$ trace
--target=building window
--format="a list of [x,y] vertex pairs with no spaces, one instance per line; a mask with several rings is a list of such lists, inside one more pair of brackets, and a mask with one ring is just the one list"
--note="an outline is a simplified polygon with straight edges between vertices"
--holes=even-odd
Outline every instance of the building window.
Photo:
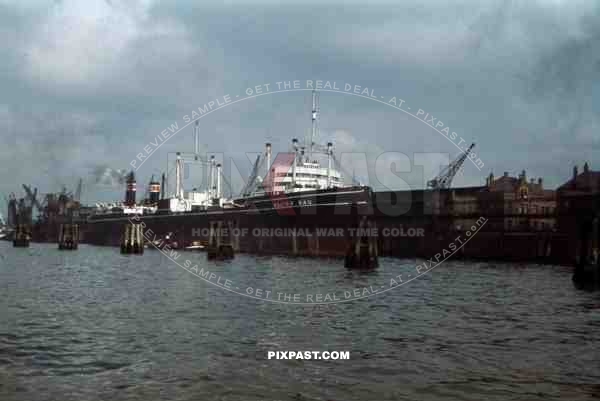
[[522,188],[520,191],[520,195],[522,199],[527,199],[527,190],[526,188]]

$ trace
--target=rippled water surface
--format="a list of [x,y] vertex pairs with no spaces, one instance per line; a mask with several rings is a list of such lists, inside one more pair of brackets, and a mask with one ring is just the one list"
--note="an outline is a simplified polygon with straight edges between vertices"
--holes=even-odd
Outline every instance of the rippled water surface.
[[[33,244],[30,249],[13,249],[8,242],[0,242],[0,400],[481,400],[600,399],[600,294],[574,289],[568,267],[460,262],[448,262],[425,276],[396,289],[364,300],[325,306],[306,306],[272,303],[241,297],[210,285],[178,267],[154,250],[139,256],[121,256],[115,248],[83,246],[76,252],[59,252],[54,245]],[[322,261],[311,259],[262,258],[240,255],[232,263],[209,263],[204,254],[185,254],[189,258],[241,286],[266,290],[306,293],[324,293],[380,285],[416,262],[382,258],[379,270],[368,273],[347,272],[340,261]],[[351,359],[333,361],[267,360],[268,350],[349,350]]]

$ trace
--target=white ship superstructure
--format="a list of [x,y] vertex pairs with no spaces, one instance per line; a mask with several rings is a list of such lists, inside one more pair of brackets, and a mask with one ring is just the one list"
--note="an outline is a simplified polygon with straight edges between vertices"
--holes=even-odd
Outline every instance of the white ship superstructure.
[[271,175],[273,179],[272,191],[277,192],[294,192],[335,188],[343,187],[345,186],[341,172],[332,166],[332,144],[329,142],[327,151],[328,157],[328,166],[323,168],[318,160],[310,160],[302,154],[296,154],[296,158],[291,167],[280,165],[273,166],[271,169]]
[[[232,202],[223,196],[223,184],[224,178],[221,164],[216,162],[214,155],[209,160],[205,162],[201,160],[198,153],[197,124],[195,133],[196,137],[196,153],[191,155],[178,152],[177,155],[175,169],[175,190],[173,196],[169,198],[169,203],[168,207],[170,212],[187,212],[195,210],[205,210],[211,207],[224,207]],[[195,164],[200,164],[208,168],[208,184],[204,190],[198,190],[195,188],[190,191],[186,191],[183,186],[183,176],[184,162],[192,158]]]
[[[312,129],[309,141],[300,146],[297,139],[293,139],[289,157],[280,157],[277,162],[271,164],[271,144],[267,142],[263,156],[258,156],[248,182],[241,194],[241,198],[250,198],[263,196],[269,193],[291,193],[352,187],[361,184],[357,183],[350,185],[344,183],[344,178],[341,172],[341,165],[337,162],[333,150],[333,144],[329,141],[325,146],[314,142],[318,136],[319,106],[319,99],[318,92],[313,91],[312,98]],[[327,159],[325,167],[316,156]],[[264,170],[264,178],[258,174]]]
[[[310,197],[312,192],[319,192],[318,197],[323,198],[328,191],[361,187],[361,184],[353,181],[350,185],[345,183],[341,165],[336,159],[331,141],[324,145],[315,142],[318,137],[319,109],[319,96],[317,91],[312,92],[312,128],[310,136],[301,146],[297,139],[293,139],[289,152],[281,154],[272,162],[272,151],[271,144],[267,143],[263,154],[257,157],[250,176],[239,197],[234,200],[228,199],[223,194],[223,183],[227,183],[220,165],[212,155],[209,160],[202,160],[199,148],[199,134],[198,121],[194,127],[194,152],[177,152],[174,169],[175,177],[172,192],[166,196],[163,192],[167,189],[164,173],[162,184],[151,181],[149,187],[150,196],[136,204],[136,184],[133,172],[128,175],[125,202],[96,205],[96,214],[129,215],[139,215],[196,212],[204,211],[214,208],[231,208],[243,206],[261,197],[285,194],[294,194],[301,197]],[[203,189],[185,190],[183,183],[184,167],[185,163],[202,167],[207,174],[207,183]]]
[[[175,163],[175,180],[173,192],[165,196],[166,185],[164,173],[162,184],[154,182],[152,178],[148,188],[148,196],[140,202],[136,202],[136,183],[133,171],[128,175],[125,202],[105,203],[97,203],[95,209],[95,215],[144,215],[160,213],[178,213],[207,210],[212,207],[226,207],[233,203],[223,196],[222,184],[224,180],[221,164],[216,162],[215,157],[211,156],[210,160],[206,161],[202,159],[199,153],[199,130],[197,121],[194,130],[194,139],[195,145],[194,152],[177,152]],[[185,190],[183,183],[184,162],[198,166],[208,171],[208,178],[206,187],[201,190],[194,188],[190,190]]]

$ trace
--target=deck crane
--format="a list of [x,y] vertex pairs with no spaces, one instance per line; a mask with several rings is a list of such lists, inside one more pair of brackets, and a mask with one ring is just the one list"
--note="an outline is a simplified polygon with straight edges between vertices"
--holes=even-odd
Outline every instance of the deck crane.
[[260,170],[261,164],[261,155],[258,155],[254,164],[248,181],[246,185],[245,185],[240,193],[240,196],[248,196],[255,190],[258,183],[258,174]]
[[472,143],[466,151],[455,160],[452,162],[445,168],[434,178],[432,180],[428,181],[427,186],[432,189],[446,189],[450,188],[453,179],[464,163],[464,162],[469,155],[471,151],[474,147],[476,143]]
[[[213,155],[213,159],[208,160],[204,158],[199,154],[187,152],[177,152],[183,164],[182,167],[186,164],[192,164],[206,167],[207,168],[211,168],[211,164],[214,162],[213,166],[217,165]],[[167,170],[166,177],[163,178],[163,183],[161,186],[161,191],[168,192],[169,178],[167,178],[173,174],[173,168]],[[222,170],[220,174],[222,183],[228,190],[230,196],[232,196],[233,190],[231,184]],[[214,178],[216,181],[218,173],[218,169],[215,168],[214,173]],[[209,183],[206,184],[210,187]],[[177,169],[175,166],[175,171]],[[193,190],[196,191],[196,188]]]

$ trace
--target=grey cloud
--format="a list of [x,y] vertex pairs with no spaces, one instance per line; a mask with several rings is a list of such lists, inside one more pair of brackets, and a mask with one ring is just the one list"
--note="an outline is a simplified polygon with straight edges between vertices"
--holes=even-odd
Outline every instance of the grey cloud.
[[[52,25],[49,2],[29,7],[0,5],[1,54],[5,63],[0,68],[0,113],[4,150],[0,151],[0,162],[4,167],[21,163],[18,174],[1,173],[0,191],[14,190],[16,183],[71,182],[73,175],[88,174],[99,164],[115,169],[128,168],[129,161],[164,128],[203,103],[228,93],[241,94],[245,87],[287,79],[329,79],[372,87],[384,96],[397,96],[436,115],[468,140],[474,139],[486,168],[481,173],[468,165],[457,183],[481,183],[491,168],[496,172],[528,170],[533,175],[543,175],[549,185],[558,185],[570,175],[571,164],[587,159],[595,165],[598,98],[598,10],[591,1],[576,1],[576,6],[545,1],[486,1],[440,2],[293,4],[282,6],[239,2],[231,6],[198,6],[198,2],[156,3],[136,2],[129,8],[113,1],[102,4],[103,15],[127,22],[111,34],[93,22],[85,35],[54,50],[51,45],[63,44],[70,32]],[[310,124],[305,94],[278,94],[236,104],[201,120],[202,140],[210,150],[228,152],[243,161],[245,152],[260,151],[268,137],[279,150],[286,150],[291,136],[302,136]],[[447,153],[453,159],[458,151],[434,131],[376,103],[335,94],[322,95],[322,133],[329,138],[344,130],[361,144],[372,144],[371,155],[384,151]],[[191,146],[191,129],[182,131],[142,168],[141,179],[165,168],[166,152]],[[82,70],[70,75],[66,71],[80,64]],[[116,35],[123,41],[112,44],[107,41]],[[84,24],[75,18],[73,29]],[[22,160],[37,160],[23,166]],[[41,26],[48,36],[40,36]]]

